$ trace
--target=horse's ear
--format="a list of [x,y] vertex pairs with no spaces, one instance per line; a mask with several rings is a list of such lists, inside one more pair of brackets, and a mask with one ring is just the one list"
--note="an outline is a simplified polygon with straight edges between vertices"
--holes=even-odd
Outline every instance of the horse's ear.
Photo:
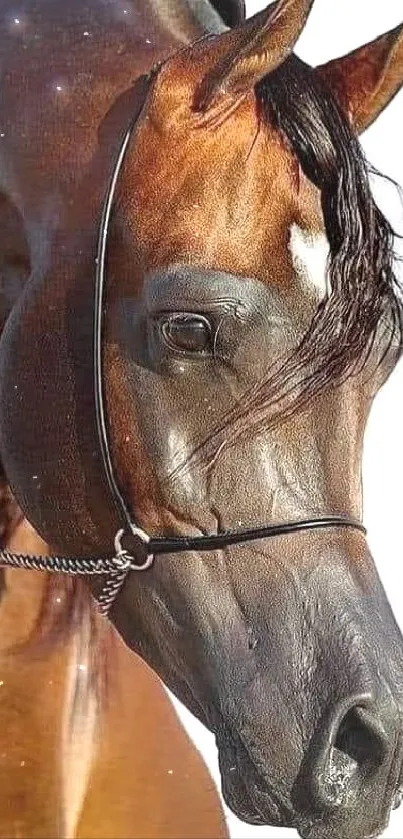
[[357,133],[363,132],[377,117],[403,85],[403,23],[372,42],[343,57],[317,67],[316,70],[332,90],[341,107],[348,117]]
[[235,101],[251,91],[255,84],[281,64],[291,52],[304,26],[314,0],[279,0],[233,29],[219,35],[215,43],[219,56],[213,66],[203,78],[196,91],[193,104],[195,111],[206,112],[224,99]]

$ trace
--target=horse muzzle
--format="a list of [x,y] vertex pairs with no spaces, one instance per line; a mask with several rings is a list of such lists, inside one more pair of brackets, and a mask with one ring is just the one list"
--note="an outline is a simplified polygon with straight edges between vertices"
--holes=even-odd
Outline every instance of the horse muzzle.
[[[340,703],[320,726],[318,735],[312,737],[303,756],[295,779],[287,776],[287,769],[283,762],[282,776],[265,761],[265,747],[257,742],[248,742],[244,733],[241,737],[223,725],[217,734],[224,798],[227,804],[239,818],[250,823],[295,828],[303,839],[368,839],[381,835],[389,821],[391,810],[401,804],[402,795],[403,732],[401,728],[400,715],[393,701],[379,705],[367,694]],[[283,732],[287,739],[292,738],[292,732]]]

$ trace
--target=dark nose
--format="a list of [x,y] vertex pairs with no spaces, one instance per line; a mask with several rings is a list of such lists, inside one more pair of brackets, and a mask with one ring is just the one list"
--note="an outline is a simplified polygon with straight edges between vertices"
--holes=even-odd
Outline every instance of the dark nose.
[[[400,725],[397,709],[391,703],[378,705],[369,694],[361,694],[339,703],[321,725],[308,750],[303,770],[305,797],[307,792],[316,812],[348,809],[352,811],[366,799],[370,788],[377,800],[378,807],[387,793],[387,781],[392,779],[391,773]],[[391,794],[397,789],[398,776]]]

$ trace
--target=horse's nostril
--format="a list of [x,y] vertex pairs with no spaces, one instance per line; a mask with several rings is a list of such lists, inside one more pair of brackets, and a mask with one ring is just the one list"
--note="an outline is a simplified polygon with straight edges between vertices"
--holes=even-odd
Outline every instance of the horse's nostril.
[[340,703],[334,710],[328,722],[320,732],[320,737],[312,751],[306,769],[310,774],[310,783],[316,806],[330,808],[350,807],[358,800],[367,781],[378,773],[387,760],[392,747],[383,725],[381,717],[368,696],[357,697],[349,702]]
[[388,740],[382,724],[373,711],[365,707],[357,705],[349,710],[344,716],[337,731],[333,746],[330,751],[327,767],[327,772],[323,774],[322,793],[330,806],[339,806],[345,803],[357,794],[360,783],[374,773],[386,758],[388,751]]
[[334,744],[334,752],[338,751],[350,758],[357,768],[364,767],[369,771],[382,763],[388,750],[386,735],[383,728],[367,709],[360,706],[356,706],[348,711],[342,720],[338,730]]
[[378,733],[373,731],[359,716],[362,709],[354,708],[347,712],[342,721],[338,730],[334,744],[330,751],[327,769],[323,776],[322,789],[328,803],[334,806],[341,805],[352,792],[354,787],[354,780],[356,775],[368,773],[381,762],[384,752],[384,744],[380,741]]

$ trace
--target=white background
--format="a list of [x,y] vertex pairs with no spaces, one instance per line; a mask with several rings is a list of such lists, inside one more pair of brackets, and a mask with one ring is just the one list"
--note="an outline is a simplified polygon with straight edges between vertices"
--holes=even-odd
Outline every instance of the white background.
[[[372,411],[367,431],[364,458],[364,484],[365,522],[368,528],[370,547],[374,555],[389,598],[400,626],[403,631],[403,425],[403,361],[378,396]],[[372,39],[403,21],[403,0],[384,0],[372,3],[367,0],[316,0],[307,25],[295,51],[309,64],[319,64],[343,54]],[[382,172],[390,176],[403,186],[403,92],[402,91],[361,139],[368,159]],[[219,776],[213,737],[179,703],[175,702],[185,726],[207,762],[218,786]],[[239,839],[294,839],[297,835],[294,830],[248,826],[226,811],[232,837]],[[394,188],[383,184],[376,188],[376,196],[383,210],[399,232],[403,234],[403,210]],[[388,839],[403,839],[403,803],[401,809],[393,812],[389,829],[382,835]],[[248,17],[266,5],[263,0],[246,0]],[[398,271],[403,281],[403,268]],[[403,255],[403,242],[399,249]]]

